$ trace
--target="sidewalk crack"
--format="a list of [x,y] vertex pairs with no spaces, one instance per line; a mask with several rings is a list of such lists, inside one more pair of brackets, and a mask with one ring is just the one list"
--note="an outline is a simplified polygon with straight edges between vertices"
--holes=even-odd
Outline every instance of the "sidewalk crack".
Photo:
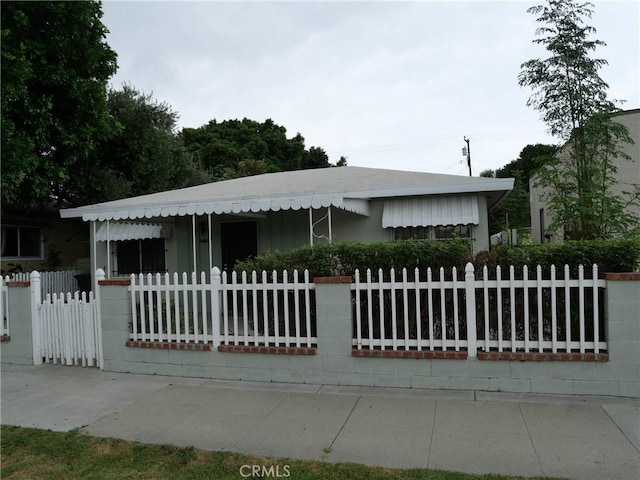
[[547,476],[541,459],[533,441],[526,419],[522,410],[522,405],[518,402],[518,408],[520,412],[530,443],[535,455],[537,463],[538,463],[542,476]]
[[333,446],[335,442],[340,435],[344,428],[346,424],[349,420],[362,397],[363,396],[358,396],[357,399],[352,408],[339,430],[331,441],[330,445],[323,450],[325,452],[321,458],[322,461],[325,461],[330,453],[332,452]]

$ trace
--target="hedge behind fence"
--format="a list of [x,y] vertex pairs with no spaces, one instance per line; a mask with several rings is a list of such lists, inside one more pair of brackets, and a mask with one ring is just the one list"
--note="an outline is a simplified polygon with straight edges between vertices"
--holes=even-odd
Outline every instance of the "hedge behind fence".
[[565,264],[571,265],[572,276],[577,274],[578,265],[583,264],[588,278],[593,264],[597,263],[601,274],[605,272],[627,272],[636,270],[640,265],[640,238],[627,239],[588,241],[573,241],[560,244],[547,244],[524,246],[498,246],[490,252],[481,252],[474,258],[471,254],[469,242],[461,239],[443,242],[435,241],[373,242],[369,243],[355,242],[343,242],[326,245],[306,246],[286,252],[271,252],[237,264],[235,271],[291,271],[308,269],[312,276],[352,275],[358,268],[362,274],[369,268],[376,272],[381,267],[386,274],[392,267],[398,271],[405,267],[412,272],[417,266],[423,273],[430,267],[435,270],[443,267],[448,273],[453,266],[459,269],[462,278],[466,263],[470,261],[475,265],[477,274],[486,264],[492,272],[498,264],[503,269],[513,265],[520,271],[523,264],[532,267],[541,264],[546,273],[553,263],[558,269],[558,278],[562,277],[561,271]]

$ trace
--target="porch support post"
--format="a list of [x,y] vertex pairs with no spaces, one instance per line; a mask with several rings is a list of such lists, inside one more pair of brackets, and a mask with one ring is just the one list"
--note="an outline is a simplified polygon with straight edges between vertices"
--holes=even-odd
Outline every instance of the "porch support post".
[[107,239],[106,243],[107,253],[107,278],[110,279],[111,277],[111,260],[110,239],[110,220],[107,220],[107,229],[106,227],[107,233]]
[[309,220],[310,240],[310,245],[313,246],[313,235],[314,237],[313,230],[313,218],[312,207],[309,207]]
[[197,262],[196,247],[196,216],[194,213],[192,216],[192,225],[193,247],[193,272],[197,272],[197,267],[196,260]]
[[211,214],[208,214],[208,245],[209,263],[209,267],[210,271],[213,267],[212,262],[212,231],[211,218]]
[[92,269],[93,287],[93,291],[97,293],[97,281],[95,273],[97,269],[97,257],[96,259],[97,252],[96,229],[96,224],[95,220],[91,220],[91,247],[90,254],[92,261]]
[[328,223],[329,239],[329,243],[332,243],[332,214],[331,205],[329,205],[328,210]]

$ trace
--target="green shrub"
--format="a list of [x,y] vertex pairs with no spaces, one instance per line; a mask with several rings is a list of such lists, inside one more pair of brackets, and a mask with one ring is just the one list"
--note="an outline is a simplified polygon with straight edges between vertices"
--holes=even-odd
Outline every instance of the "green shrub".
[[492,271],[499,264],[503,269],[513,265],[517,268],[527,265],[533,268],[539,264],[546,271],[554,264],[559,271],[563,268],[565,264],[569,265],[573,276],[577,275],[578,266],[583,265],[588,276],[593,264],[597,264],[599,273],[610,272],[628,272],[636,270],[640,265],[640,238],[630,238],[628,239],[581,241],[569,241],[564,243],[517,246],[500,245],[489,252],[483,252],[477,256],[475,262],[476,268],[487,264]]
[[406,267],[411,275],[417,266],[423,275],[429,266],[435,270],[442,267],[448,272],[454,267],[463,272],[467,262],[473,261],[478,275],[485,264],[492,273],[497,265],[506,270],[513,264],[520,272],[523,265],[535,268],[539,263],[547,276],[551,264],[556,265],[559,279],[565,263],[571,267],[572,277],[577,275],[578,265],[582,264],[588,278],[593,264],[598,264],[599,273],[635,271],[640,265],[640,238],[630,239],[587,241],[571,241],[560,244],[546,244],[515,246],[501,245],[488,252],[480,252],[474,259],[470,252],[470,242],[460,239],[445,242],[435,241],[373,242],[342,242],[325,245],[306,246],[286,252],[270,252],[237,264],[235,271],[281,271],[286,270],[290,273],[295,269],[301,272],[308,268],[311,276],[353,275],[357,268],[363,275],[368,268],[375,272],[381,267],[386,275],[392,267],[398,271]]
[[264,271],[288,271],[308,269],[311,276],[353,275],[357,268],[363,274],[368,269],[376,271],[381,268],[386,274],[392,268],[399,270],[406,268],[412,273],[417,266],[423,273],[428,267],[435,268],[445,267],[445,271],[455,267],[464,269],[465,264],[472,259],[470,252],[470,245],[468,241],[458,239],[446,242],[424,242],[416,241],[394,242],[341,242],[328,245],[306,246],[286,252],[271,252],[236,264],[235,271]]

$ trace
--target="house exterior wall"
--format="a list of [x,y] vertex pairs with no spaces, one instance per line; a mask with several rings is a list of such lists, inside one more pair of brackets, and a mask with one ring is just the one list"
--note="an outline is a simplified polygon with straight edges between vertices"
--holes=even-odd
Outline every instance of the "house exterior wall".
[[42,258],[10,258],[4,257],[0,258],[0,268],[4,273],[17,267],[26,272],[35,270],[44,271],[52,270],[86,268],[88,267],[89,249],[89,232],[87,224],[80,220],[56,218],[56,214],[46,215],[15,215],[9,214],[3,215],[2,226],[31,227],[41,228],[42,238]]
[[[620,158],[615,159],[613,163],[617,169],[615,176],[616,184],[611,187],[611,195],[621,196],[624,191],[629,191],[631,185],[640,184],[640,108],[623,113],[616,117],[617,122],[627,127],[633,143],[624,145],[622,149],[624,153],[630,157],[630,161]],[[544,232],[554,220],[544,197],[550,193],[550,189],[543,189],[536,186],[536,180],[533,176],[530,180],[530,207],[532,227],[532,236],[534,241],[540,243],[544,238]],[[559,231],[548,239],[553,242],[560,242],[564,240],[563,232]],[[629,212],[640,217],[640,207],[629,207]],[[557,155],[562,156],[562,151]]]

